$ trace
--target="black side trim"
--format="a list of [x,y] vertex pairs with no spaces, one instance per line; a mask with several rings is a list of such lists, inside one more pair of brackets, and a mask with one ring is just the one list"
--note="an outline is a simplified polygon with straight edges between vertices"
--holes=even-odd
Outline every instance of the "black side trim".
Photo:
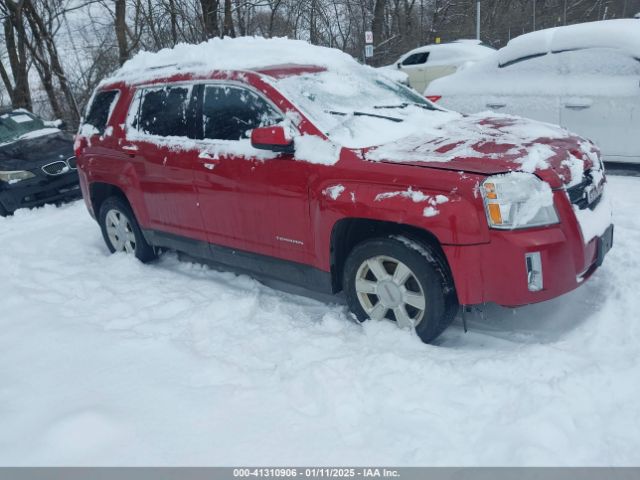
[[330,273],[308,265],[250,252],[217,245],[177,235],[155,230],[142,230],[145,238],[149,244],[159,247],[178,251],[212,266],[223,266],[237,273],[248,274],[268,284],[270,280],[301,287],[307,290],[318,292],[324,294],[333,294],[332,282]]

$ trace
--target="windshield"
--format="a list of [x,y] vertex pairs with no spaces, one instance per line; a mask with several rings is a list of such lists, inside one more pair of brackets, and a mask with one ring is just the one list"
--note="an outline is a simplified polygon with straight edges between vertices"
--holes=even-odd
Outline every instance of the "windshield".
[[0,115],[0,144],[12,142],[24,135],[31,132],[45,128],[44,122],[42,120],[28,112],[19,110]]
[[374,145],[394,140],[410,134],[416,126],[443,122],[449,112],[440,110],[416,92],[380,74],[373,69],[365,67],[344,70],[330,70],[286,77],[278,80],[277,86],[312,122],[330,138],[339,144],[350,147],[361,147]]

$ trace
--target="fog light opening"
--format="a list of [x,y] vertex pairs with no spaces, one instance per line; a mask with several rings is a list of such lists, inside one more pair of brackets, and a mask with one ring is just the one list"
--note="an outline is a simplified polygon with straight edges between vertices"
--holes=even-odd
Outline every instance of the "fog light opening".
[[531,252],[525,254],[525,259],[527,275],[528,290],[534,292],[539,291],[543,289],[543,278],[541,256],[540,252]]

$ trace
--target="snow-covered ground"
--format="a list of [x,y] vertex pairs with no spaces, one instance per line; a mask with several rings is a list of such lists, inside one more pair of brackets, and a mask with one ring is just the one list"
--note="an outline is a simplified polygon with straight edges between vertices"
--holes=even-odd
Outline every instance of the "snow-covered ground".
[[367,323],[362,327],[349,320],[342,305],[332,305],[270,289],[249,278],[180,262],[171,254],[152,265],[143,265],[124,255],[108,256],[98,228],[80,202],[59,208],[48,207],[0,220],[0,465],[143,465],[368,464],[421,465],[639,465],[640,456],[640,178],[610,177],[616,224],[615,244],[602,269],[579,290],[551,302],[516,310],[490,308],[486,319],[474,318],[466,335],[458,322],[443,335],[438,346],[424,346],[417,338],[386,323]]

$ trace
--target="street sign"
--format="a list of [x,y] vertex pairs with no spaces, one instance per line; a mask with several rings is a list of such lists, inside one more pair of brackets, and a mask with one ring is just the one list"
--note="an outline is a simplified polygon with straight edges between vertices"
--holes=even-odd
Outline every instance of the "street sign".
[[374,43],[373,42],[373,35],[372,31],[365,31],[365,43],[370,44]]
[[372,57],[374,49],[373,50],[373,45],[371,45],[369,44],[365,46],[365,57],[368,58]]

